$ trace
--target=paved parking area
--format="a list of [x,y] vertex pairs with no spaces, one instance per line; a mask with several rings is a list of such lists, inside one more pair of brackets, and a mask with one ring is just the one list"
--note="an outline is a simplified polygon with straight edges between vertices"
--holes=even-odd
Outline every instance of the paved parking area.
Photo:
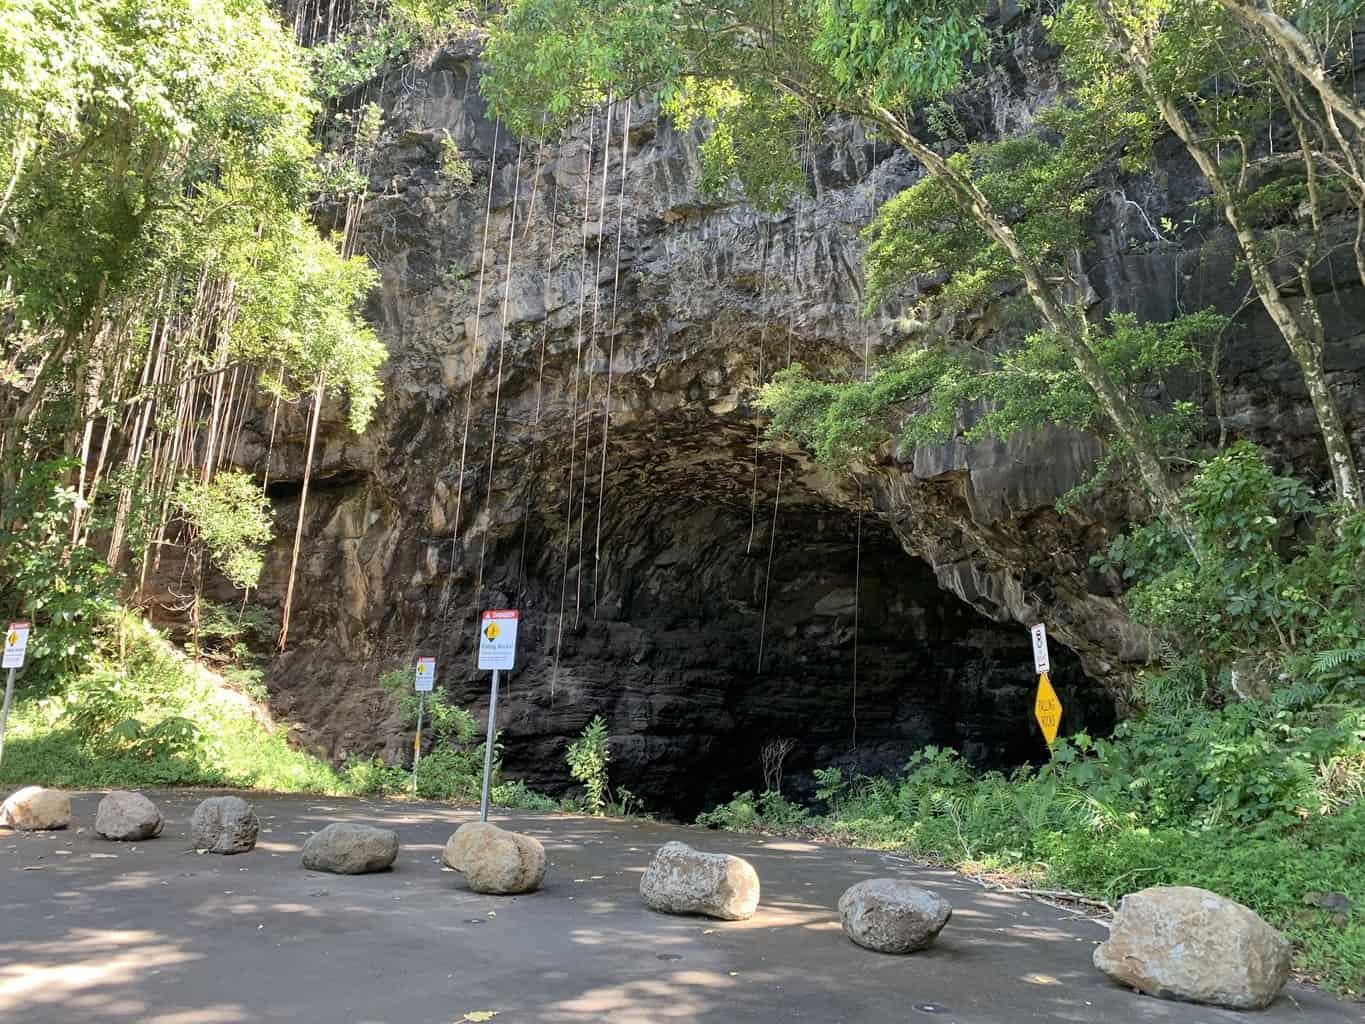
[[[495,1023],[609,1021],[613,1024],[677,1021],[947,1022],[997,1024],[1027,1021],[1323,1024],[1363,1020],[1365,1011],[1310,990],[1291,989],[1266,1013],[1248,1015],[1145,998],[1110,985],[1089,963],[1103,926],[1030,901],[984,890],[958,876],[878,853],[655,824],[524,813],[499,814],[493,819],[543,840],[551,863],[543,891],[514,899],[475,895],[438,861],[445,839],[473,813],[428,803],[249,795],[263,824],[257,850],[238,856],[199,855],[188,849],[188,818],[201,793],[153,793],[168,820],[162,837],[142,844],[102,842],[90,830],[99,793],[76,796],[72,830],[31,835],[0,832],[0,1020],[37,1024],[80,1022],[203,1024],[288,1021],[362,1024],[449,1024],[496,1011]],[[638,900],[638,880],[654,849],[671,838],[749,858],[762,878],[762,904],[753,920],[729,923],[654,915]],[[860,950],[842,936],[835,907],[842,889],[860,879],[890,875],[909,877],[948,896],[956,911],[933,949],[904,958]],[[304,871],[298,855],[307,836],[331,821],[368,822],[398,830],[403,847],[392,873],[346,877]]]

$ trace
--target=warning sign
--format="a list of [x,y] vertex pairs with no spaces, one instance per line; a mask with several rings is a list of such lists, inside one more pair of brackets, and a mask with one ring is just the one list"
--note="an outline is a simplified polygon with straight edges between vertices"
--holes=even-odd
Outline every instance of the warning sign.
[[1050,664],[1046,630],[1044,624],[1040,623],[1031,627],[1031,635],[1035,665],[1035,672],[1042,674],[1050,673]]
[[1040,676],[1035,705],[1035,716],[1049,745],[1053,743],[1057,735],[1062,715],[1062,705],[1048,678],[1047,674],[1043,672]]
[[12,622],[6,628],[3,658],[0,662],[0,668],[19,668],[23,665],[30,628],[30,622]]
[[430,657],[417,658],[415,674],[415,691],[420,692],[429,692],[433,690],[435,674],[435,657]]
[[514,668],[519,610],[490,610],[482,612],[477,667],[481,670],[510,670]]

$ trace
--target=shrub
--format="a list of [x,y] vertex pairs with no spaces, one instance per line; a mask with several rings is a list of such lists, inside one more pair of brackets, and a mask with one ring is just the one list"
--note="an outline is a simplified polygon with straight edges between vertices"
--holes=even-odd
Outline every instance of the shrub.
[[28,691],[47,688],[84,670],[95,652],[100,634],[117,611],[115,597],[117,578],[91,546],[71,544],[71,518],[76,505],[84,503],[74,489],[64,484],[65,476],[79,465],[75,460],[63,459],[41,463],[25,470],[14,493],[0,507],[0,609],[4,615],[29,619],[33,624],[22,681]]
[[492,803],[499,807],[541,811],[557,811],[561,805],[555,800],[529,788],[523,780],[514,780],[500,783],[491,788],[490,797]]
[[739,831],[791,828],[804,822],[809,816],[809,812],[776,792],[767,790],[756,798],[751,790],[736,794],[732,800],[698,816],[696,823],[704,826]]
[[571,776],[585,787],[584,809],[592,814],[602,814],[605,810],[609,799],[608,778],[608,767],[610,755],[606,723],[600,715],[596,715],[583,729],[578,739],[569,745],[566,755],[566,760]]

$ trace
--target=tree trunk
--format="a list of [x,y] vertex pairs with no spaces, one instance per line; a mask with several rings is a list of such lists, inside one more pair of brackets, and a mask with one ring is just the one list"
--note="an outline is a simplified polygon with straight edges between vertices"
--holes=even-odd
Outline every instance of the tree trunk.
[[[1122,46],[1146,94],[1204,174],[1238,240],[1256,293],[1301,368],[1324,442],[1338,499],[1354,510],[1365,506],[1351,444],[1322,365],[1322,346],[1319,340],[1311,337],[1287,301],[1261,251],[1257,239],[1214,155],[1200,142],[1193,127],[1173,100],[1162,92],[1152,79],[1147,55],[1113,17],[1106,3],[1100,5],[1114,37]],[[1315,300],[1304,272],[1305,301],[1311,316],[1316,316]]]
[[301,490],[298,517],[279,636],[277,646],[282,653],[286,647],[297,569],[304,529],[305,515],[314,453],[324,391],[324,374],[320,370],[315,390],[310,425],[305,467]]

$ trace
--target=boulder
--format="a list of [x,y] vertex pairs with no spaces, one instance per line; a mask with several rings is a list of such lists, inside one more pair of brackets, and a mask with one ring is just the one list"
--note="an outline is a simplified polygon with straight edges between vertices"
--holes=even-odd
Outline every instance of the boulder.
[[302,853],[302,865],[308,869],[343,874],[360,874],[387,870],[394,864],[399,848],[399,839],[395,831],[361,824],[333,823],[311,836],[304,845]]
[[840,898],[838,904],[843,931],[856,944],[876,951],[898,954],[912,953],[929,947],[952,916],[952,908],[949,902],[937,894],[900,879],[881,878],[860,882],[847,889]]
[[1287,939],[1246,906],[1199,888],[1158,886],[1125,896],[1114,919],[1108,940],[1097,946],[1092,957],[1095,966],[1117,982],[1153,996],[1210,1004],[1241,1010],[1266,1008],[1277,996],[1289,976],[1292,950]]
[[140,841],[160,835],[163,827],[163,818],[157,806],[143,794],[125,791],[113,791],[106,795],[98,805],[95,824],[96,833],[106,839],[117,841]]
[[699,914],[723,920],[745,920],[753,915],[759,902],[760,885],[757,873],[747,861],[732,855],[700,852],[683,843],[674,841],[661,846],[641,879],[640,894],[647,906],[659,912],[677,914]]
[[194,848],[220,854],[236,854],[251,850],[255,845],[259,831],[259,822],[250,804],[236,795],[207,798],[195,808],[191,820],[191,841]]
[[546,859],[543,845],[532,837],[504,830],[490,823],[470,822],[461,826],[449,839],[444,849],[442,859],[446,865],[463,874],[470,889],[476,892],[501,895],[525,893],[536,890],[542,884],[546,869]]
[[70,798],[64,792],[31,785],[16,792],[0,805],[0,825],[23,831],[37,831],[65,829],[71,822]]

